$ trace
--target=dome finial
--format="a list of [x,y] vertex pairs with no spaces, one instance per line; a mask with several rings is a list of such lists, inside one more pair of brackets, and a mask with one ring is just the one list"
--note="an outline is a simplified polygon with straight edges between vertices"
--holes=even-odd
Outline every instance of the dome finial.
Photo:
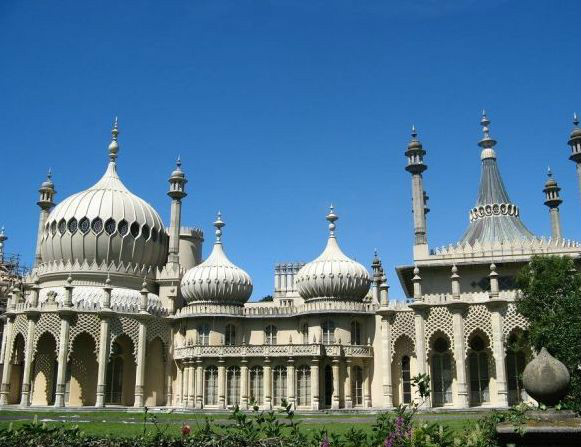
[[338,216],[335,213],[333,204],[331,204],[329,209],[330,209],[329,213],[327,214],[326,219],[330,222],[329,225],[330,237],[335,237],[335,230],[336,226],[334,222],[338,220]]
[[177,161],[176,159],[176,164],[177,168],[181,168],[182,163],[181,159],[181,155],[178,154]]
[[579,120],[577,115],[576,112],[574,112],[573,117],[573,123],[575,127],[578,127],[579,124]]
[[216,229],[215,233],[216,237],[216,243],[221,243],[222,229],[225,225],[223,221],[221,216],[222,216],[220,211],[218,211],[216,220],[213,224]]
[[412,125],[411,134],[413,142],[417,140],[418,133],[416,128],[415,125]]
[[547,175],[550,179],[551,178],[553,174],[552,175],[552,171],[550,167],[551,166],[548,166],[547,171]]
[[112,140],[108,147],[110,161],[115,163],[119,149],[118,139],[119,129],[118,118],[116,115],[114,122],[113,127],[111,131],[112,136]]
[[[483,108],[480,123],[482,127],[483,134],[483,138],[479,141],[478,145],[484,149],[492,149],[496,145],[496,141],[490,137],[490,130],[489,126],[491,122],[488,117],[486,112]],[[486,151],[488,152],[483,151],[482,156],[485,158],[495,158],[494,151]]]

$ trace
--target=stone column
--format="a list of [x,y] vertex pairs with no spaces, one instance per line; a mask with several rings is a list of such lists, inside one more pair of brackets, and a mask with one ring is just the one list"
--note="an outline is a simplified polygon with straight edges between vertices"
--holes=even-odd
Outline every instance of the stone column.
[[240,389],[241,395],[241,409],[248,410],[248,402],[249,398],[248,393],[248,362],[244,357],[241,361],[241,385]]
[[176,406],[180,406],[185,405],[184,394],[184,369],[185,369],[182,364],[182,366],[178,365],[177,368],[177,387],[178,391],[176,396],[175,403]]
[[368,360],[364,360],[364,376],[363,393],[364,407],[368,408],[371,407],[371,372],[369,362]]
[[384,369],[383,380],[384,403],[387,408],[393,407],[393,393],[392,372],[392,368],[391,364],[392,360],[392,341],[391,320],[390,315],[382,317],[383,356],[384,354],[384,359],[383,363],[385,370]]
[[31,310],[27,312],[28,322],[25,353],[24,362],[24,367],[22,383],[21,401],[20,404],[23,407],[28,407],[30,403],[31,375],[32,358],[33,350],[34,335],[36,324],[39,314],[37,310]]
[[316,357],[312,359],[310,370],[311,374],[311,405],[313,410],[320,410],[319,381],[319,359]]
[[352,381],[352,362],[351,358],[345,358],[345,369],[344,386],[345,404],[345,408],[349,409],[353,407],[351,379]]
[[[426,353],[425,338],[425,310],[427,306],[422,301],[416,301],[409,307],[413,307],[415,313],[414,317],[415,331],[415,337],[418,374],[427,374],[429,370]],[[428,398],[424,404],[425,407],[431,407],[431,400]]]
[[495,367],[497,391],[497,399],[496,406],[506,408],[509,406],[508,401],[508,394],[507,377],[505,357],[506,350],[504,341],[503,330],[504,321],[503,312],[506,306],[505,302],[494,301],[487,303],[491,314],[492,336],[493,337],[492,344],[493,354],[495,363]]
[[223,358],[218,359],[218,402],[219,408],[223,409],[226,408],[225,394],[226,392],[226,377],[225,362]]
[[454,338],[453,342],[454,346],[454,357],[456,370],[457,388],[458,402],[455,403],[458,408],[468,408],[469,402],[468,391],[466,377],[466,358],[464,334],[464,321],[463,314],[466,308],[466,304],[462,303],[455,303],[449,307],[452,314],[453,322],[453,328]]
[[166,406],[171,406],[173,403],[173,385],[172,368],[174,345],[174,338],[173,327],[170,331],[170,336],[167,348],[167,355],[165,364],[166,396],[165,400]]
[[60,333],[60,338],[57,362],[58,360],[56,391],[54,407],[64,407],[66,402],[64,402],[66,383],[65,384],[66,376],[66,372],[68,356],[68,350],[70,330],[70,314],[61,312],[60,315],[61,320]]
[[337,357],[332,360],[333,389],[332,396],[332,404],[331,409],[339,409],[340,405],[340,361]]
[[191,392],[190,385],[190,375],[192,372],[191,368],[189,364],[186,360],[183,360],[181,369],[182,373],[181,382],[181,406],[185,407],[189,407],[191,402],[190,397]]
[[272,409],[272,372],[271,361],[269,358],[265,358],[264,361],[264,409],[268,410]]
[[97,383],[97,387],[96,402],[95,406],[101,408],[105,406],[106,378],[106,373],[109,357],[109,335],[110,317],[108,314],[102,313],[100,316],[100,327],[99,350],[98,362]]
[[293,409],[296,407],[296,398],[295,393],[296,395],[295,379],[296,381],[295,372],[295,367],[294,362],[295,362],[293,358],[289,358],[287,365],[287,393],[288,403],[291,404]]
[[195,385],[197,408],[202,409],[204,406],[203,398],[204,376],[204,372],[203,363],[202,359],[198,358],[197,362],[196,383]]
[[145,372],[146,354],[147,332],[146,320],[142,317],[139,321],[139,334],[137,354],[135,386],[135,396],[134,407],[138,408],[143,407],[145,402],[144,395],[144,384]]
[[13,338],[12,333],[13,329],[14,315],[8,314],[4,330],[6,340],[4,352],[2,376],[2,381],[0,387],[0,406],[8,405],[8,397],[10,389],[11,361],[10,354],[13,348]]

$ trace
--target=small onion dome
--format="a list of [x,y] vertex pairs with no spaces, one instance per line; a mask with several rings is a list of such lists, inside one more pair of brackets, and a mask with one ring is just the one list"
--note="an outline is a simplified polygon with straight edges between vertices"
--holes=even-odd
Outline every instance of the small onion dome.
[[553,177],[551,169],[550,170],[550,166],[547,171],[547,182],[546,180],[545,187],[547,188],[557,186],[557,182],[556,181]]
[[341,250],[335,236],[335,222],[338,218],[331,205],[330,211],[326,218],[330,222],[329,226],[330,234],[326,247],[319,257],[303,266],[296,275],[295,282],[300,296],[306,300],[329,299],[338,299],[356,301],[362,300],[368,293],[371,281],[368,272],[364,266],[346,256]]
[[51,169],[49,169],[46,180],[41,184],[41,189],[52,189],[54,188],[54,184],[52,180],[52,173]]
[[221,239],[222,229],[225,225],[219,212],[217,219],[214,223],[216,230],[216,240],[211,253],[205,261],[187,271],[184,275],[181,282],[181,292],[188,303],[213,303],[243,305],[251,295],[253,288],[252,280],[246,272],[232,263],[226,256]]

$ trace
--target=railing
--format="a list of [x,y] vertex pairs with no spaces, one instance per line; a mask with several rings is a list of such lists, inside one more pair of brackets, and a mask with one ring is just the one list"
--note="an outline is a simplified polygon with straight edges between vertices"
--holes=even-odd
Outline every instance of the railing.
[[289,344],[287,345],[246,345],[224,346],[207,346],[199,345],[179,346],[174,348],[174,359],[180,359],[233,357],[321,357],[325,356],[332,357],[357,357],[370,358],[373,354],[373,349],[371,346],[359,345],[333,345],[311,344]]

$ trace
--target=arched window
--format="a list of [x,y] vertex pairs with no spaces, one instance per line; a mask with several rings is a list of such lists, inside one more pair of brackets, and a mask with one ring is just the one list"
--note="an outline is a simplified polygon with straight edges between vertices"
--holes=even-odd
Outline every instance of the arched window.
[[287,371],[286,367],[282,366],[278,366],[273,369],[273,405],[278,406],[282,405],[282,400],[287,398]]
[[304,344],[308,344],[309,342],[309,337],[308,339],[309,333],[309,328],[308,323],[304,323],[301,328],[302,342]]
[[218,401],[218,369],[214,366],[209,366],[204,371],[204,399],[205,405],[217,405]]
[[335,323],[331,320],[324,320],[322,326],[322,343],[325,344],[334,344],[335,342]]
[[268,325],[265,330],[265,344],[270,345],[276,345],[277,343],[277,333],[278,331],[276,326],[272,325]]
[[210,328],[208,324],[206,323],[202,323],[198,328],[198,343],[199,345],[208,346],[209,344]]
[[239,367],[235,366],[232,366],[227,369],[226,398],[226,404],[232,406],[236,406],[240,404],[240,385],[241,371]]
[[411,403],[411,379],[410,360],[410,356],[403,356],[401,362],[402,384],[402,397],[403,403]]
[[522,375],[526,366],[525,343],[521,333],[513,333],[509,338],[507,345],[506,360],[507,381],[509,405],[515,405],[522,402],[522,398],[524,389],[522,382]]
[[309,366],[303,365],[297,369],[297,406],[311,406],[311,374]]
[[474,336],[470,342],[469,364],[470,380],[470,391],[471,403],[474,405],[478,405],[489,401],[489,382],[488,359],[488,355],[486,351],[486,345],[483,339],[479,336]]
[[360,345],[362,344],[361,335],[361,324],[357,321],[352,321],[351,324],[351,344],[354,345]]
[[449,347],[447,340],[443,338],[439,338],[434,342],[431,363],[431,372],[433,384],[433,406],[442,406],[445,404],[452,402],[452,376],[451,357],[448,351]]
[[225,345],[230,346],[232,346],[236,344],[236,329],[234,325],[232,324],[227,324],[225,327],[225,337],[224,341]]
[[359,406],[363,405],[363,369],[359,366],[353,366],[352,371],[351,386],[353,403],[355,406]]
[[256,366],[250,369],[250,400],[259,406],[263,404],[263,368],[259,366]]

